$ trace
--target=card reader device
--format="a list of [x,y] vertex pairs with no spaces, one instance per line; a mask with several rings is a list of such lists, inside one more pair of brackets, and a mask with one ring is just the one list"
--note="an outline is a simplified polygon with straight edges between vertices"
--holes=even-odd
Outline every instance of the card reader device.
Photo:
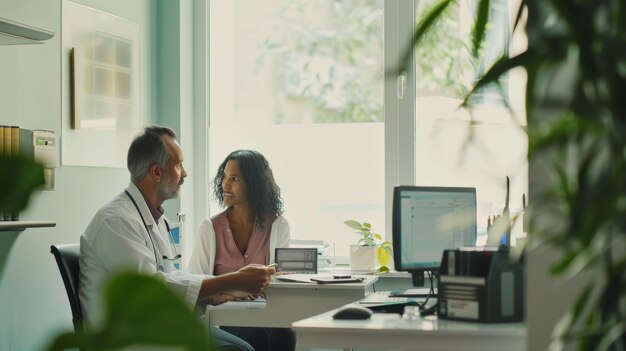
[[317,274],[318,270],[317,261],[317,248],[275,248],[275,260],[277,267],[277,271],[288,273],[309,274]]

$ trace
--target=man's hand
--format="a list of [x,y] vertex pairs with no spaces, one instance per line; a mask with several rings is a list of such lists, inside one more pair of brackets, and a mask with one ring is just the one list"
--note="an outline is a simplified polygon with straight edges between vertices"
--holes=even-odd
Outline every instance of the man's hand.
[[274,267],[253,264],[244,267],[237,271],[238,283],[238,289],[247,291],[253,294],[260,295],[263,293],[264,288],[270,284],[272,275],[276,273],[276,271]]
[[237,271],[219,276],[206,279],[203,280],[198,299],[200,301],[210,301],[212,297],[218,294],[235,290],[243,291],[244,295],[239,297],[243,297],[247,292],[249,300],[260,296],[264,296],[264,288],[268,286],[271,280],[272,275],[276,273],[275,267],[253,264],[244,267]]
[[212,305],[219,305],[226,302],[231,301],[248,301],[253,300],[257,298],[257,296],[252,294],[247,294],[244,296],[239,296],[236,294],[231,294],[227,292],[219,293],[212,295],[209,299],[209,303]]

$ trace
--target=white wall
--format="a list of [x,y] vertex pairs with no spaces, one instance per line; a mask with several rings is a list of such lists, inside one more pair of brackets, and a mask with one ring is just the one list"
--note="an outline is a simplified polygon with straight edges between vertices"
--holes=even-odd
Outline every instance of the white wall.
[[[60,275],[49,249],[51,244],[76,242],[95,211],[125,187],[129,178],[126,169],[62,166],[56,170],[56,190],[39,192],[34,196],[28,209],[21,214],[21,219],[27,220],[46,219],[56,220],[57,226],[53,228],[28,229],[22,232],[0,232],[0,350],[40,350],[61,330],[72,330],[70,309]],[[40,45],[0,46],[0,125],[15,125],[30,129],[46,129],[61,133],[61,98],[68,98],[61,93],[62,78],[60,49],[61,39],[61,0],[0,0],[0,16],[55,32],[55,37]],[[151,80],[151,58],[149,54],[151,0],[83,0],[78,2],[103,10],[138,23],[141,29],[143,66],[141,99],[143,117],[147,124],[157,119],[151,117],[151,96],[153,87]]]

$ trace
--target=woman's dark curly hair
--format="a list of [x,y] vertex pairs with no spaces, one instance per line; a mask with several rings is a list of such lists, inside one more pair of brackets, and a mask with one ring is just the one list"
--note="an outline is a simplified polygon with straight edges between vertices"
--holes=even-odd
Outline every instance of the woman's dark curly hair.
[[226,165],[229,160],[237,160],[247,189],[247,198],[249,205],[255,212],[255,219],[256,223],[260,228],[264,228],[264,220],[268,215],[274,219],[283,214],[283,200],[280,194],[280,188],[276,183],[271,169],[267,160],[261,153],[253,150],[237,150],[230,153],[218,168],[217,174],[213,181],[214,189],[214,194],[220,206],[224,207],[224,195],[222,185]]

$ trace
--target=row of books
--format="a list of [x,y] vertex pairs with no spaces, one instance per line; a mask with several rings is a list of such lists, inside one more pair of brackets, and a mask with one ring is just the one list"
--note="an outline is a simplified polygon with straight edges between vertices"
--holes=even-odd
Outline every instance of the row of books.
[[[0,125],[0,157],[4,158],[15,157],[19,156],[20,142],[20,128],[17,126],[4,126]],[[19,213],[4,213],[0,212],[0,221],[15,221],[19,220]]]

